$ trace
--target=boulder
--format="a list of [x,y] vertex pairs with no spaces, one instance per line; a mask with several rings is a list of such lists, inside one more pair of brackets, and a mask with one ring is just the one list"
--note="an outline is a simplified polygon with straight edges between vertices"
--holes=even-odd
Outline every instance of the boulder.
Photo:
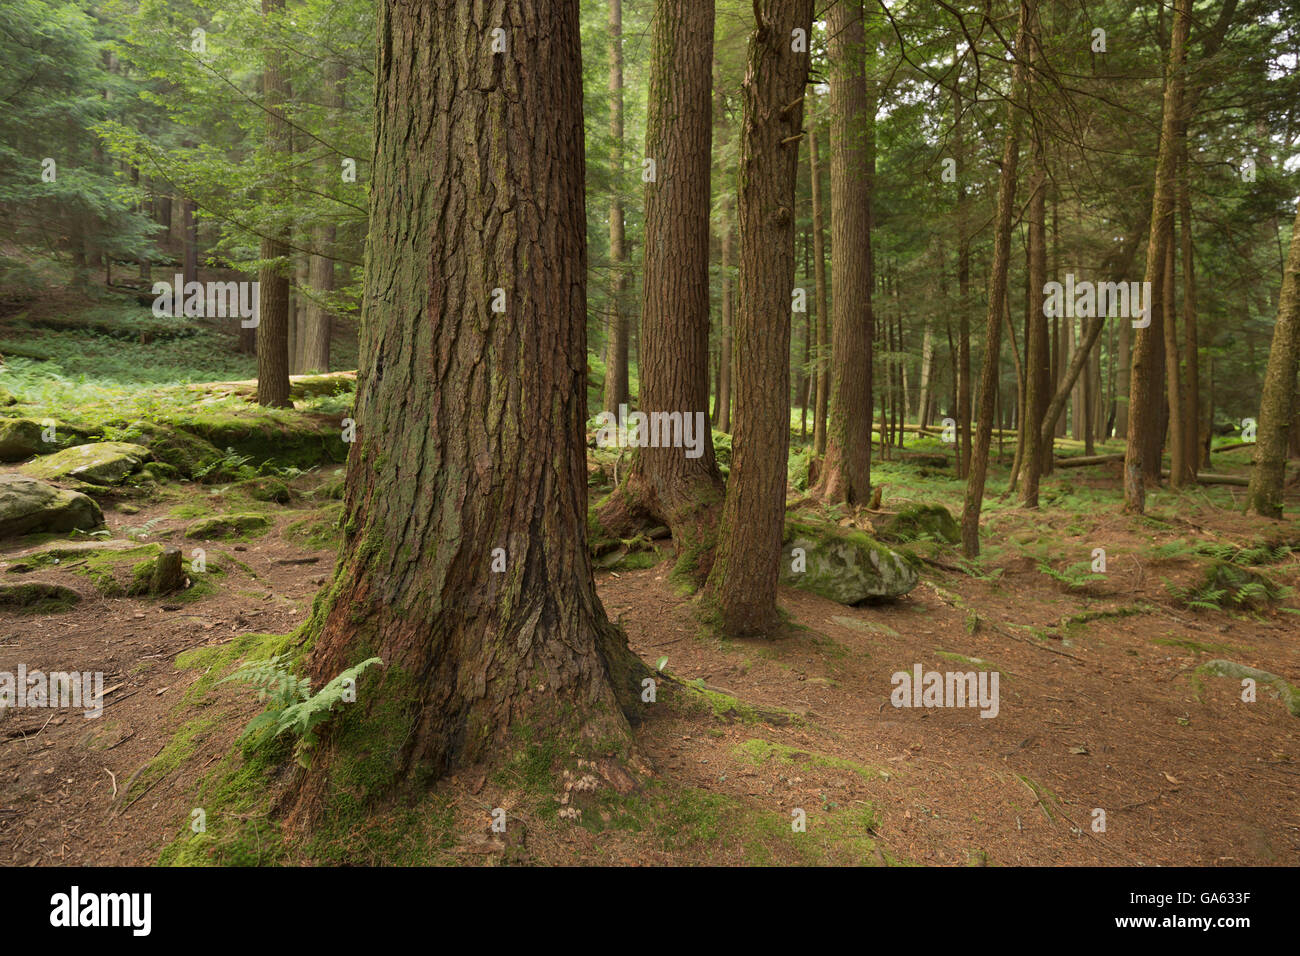
[[26,475],[0,474],[0,539],[35,532],[68,532],[74,530],[90,530],[103,524],[101,508],[94,500],[83,494],[58,488]]
[[105,486],[119,484],[153,457],[150,451],[142,446],[123,442],[100,442],[70,447],[38,459],[22,467],[23,472],[29,476],[45,480],[74,479],[94,485]]
[[949,511],[940,505],[916,505],[908,507],[889,517],[878,531],[879,537],[887,541],[905,542],[927,539],[952,544],[960,543],[960,527]]
[[863,532],[834,525],[787,519],[783,541],[784,554],[781,566],[782,583],[807,590],[842,604],[851,605],[866,601],[892,600],[905,595],[918,584],[918,574],[900,554],[879,543]]
[[63,585],[45,582],[26,582],[17,584],[0,583],[0,607],[16,608],[28,613],[53,613],[66,610],[81,600],[81,596],[75,591]]
[[236,537],[264,532],[272,523],[271,519],[264,515],[252,513],[219,515],[197,520],[188,527],[184,536],[189,539],[210,540]]
[[15,419],[0,419],[0,461],[7,462],[23,461],[35,455],[45,448],[41,434],[42,429],[38,422],[28,419],[17,418]]

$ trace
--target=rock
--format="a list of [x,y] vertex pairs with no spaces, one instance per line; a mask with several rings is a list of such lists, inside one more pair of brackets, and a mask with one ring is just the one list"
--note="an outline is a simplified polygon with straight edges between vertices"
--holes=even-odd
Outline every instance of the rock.
[[[898,553],[880,544],[863,532],[830,525],[787,519],[783,543],[784,554],[781,565],[781,583],[807,590],[843,604],[850,605],[870,600],[889,600],[903,596],[918,584],[918,574]],[[795,548],[802,548],[803,571],[796,571],[800,556],[794,553]]]
[[207,481],[217,481],[219,476],[205,471],[222,457],[221,451],[211,443],[180,429],[154,423],[141,421],[132,423],[125,428],[125,437],[148,448],[156,462],[170,467],[156,470],[159,480],[163,480],[173,469],[175,474],[185,478],[192,478],[201,472]]
[[0,539],[33,532],[62,532],[93,529],[103,524],[102,510],[94,500],[81,493],[63,490],[25,475],[7,474],[0,476]]
[[1300,693],[1282,677],[1263,670],[1222,659],[1214,659],[1197,668],[1197,673],[1210,676],[1223,677],[1239,680],[1246,678],[1253,679],[1256,683],[1271,686],[1292,715],[1300,718]]
[[291,499],[291,493],[287,484],[278,478],[263,476],[238,482],[233,486],[233,490],[241,492],[258,501],[273,502],[280,504],[288,504]]
[[271,526],[271,520],[265,515],[248,513],[220,515],[197,520],[188,527],[185,533],[186,538],[206,540],[212,540],[262,532]]
[[937,505],[916,505],[905,508],[888,519],[878,533],[880,538],[887,541],[906,542],[925,538],[951,544],[960,543],[960,528],[953,516],[944,507]]
[[0,461],[7,462],[23,461],[39,453],[45,446],[42,440],[40,424],[34,420],[18,418],[14,419],[0,419]]
[[152,456],[149,450],[139,445],[121,442],[99,442],[70,447],[40,458],[22,467],[24,473],[43,480],[75,479],[95,485],[117,485],[142,467]]
[[44,582],[25,582],[18,584],[0,583],[0,607],[15,607],[30,613],[53,613],[66,610],[72,605],[80,601],[81,597],[77,592],[66,586]]

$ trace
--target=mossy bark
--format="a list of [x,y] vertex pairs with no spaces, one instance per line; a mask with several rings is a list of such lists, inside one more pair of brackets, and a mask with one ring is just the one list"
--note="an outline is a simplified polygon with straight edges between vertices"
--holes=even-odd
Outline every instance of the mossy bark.
[[586,258],[578,0],[509,0],[488,11],[456,0],[407,4],[386,0],[379,9],[376,142],[357,401],[358,439],[349,458],[342,552],[333,583],[305,628],[311,677],[317,686],[368,655],[382,658],[337,726],[331,729],[287,805],[289,827],[310,826],[342,804],[358,804],[464,765],[505,761],[521,727],[566,753],[627,755],[641,665],[607,617],[595,592],[586,544],[585,396]]

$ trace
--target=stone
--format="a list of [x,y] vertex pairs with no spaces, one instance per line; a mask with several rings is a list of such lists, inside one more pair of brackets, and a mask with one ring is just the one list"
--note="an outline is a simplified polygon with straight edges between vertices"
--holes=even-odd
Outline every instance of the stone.
[[888,518],[878,533],[880,538],[887,541],[906,542],[927,538],[949,544],[960,543],[960,528],[955,519],[947,509],[938,505],[913,505],[905,508]]
[[91,530],[104,524],[100,506],[91,498],[83,494],[58,488],[29,476],[18,474],[0,474],[0,539],[35,532],[67,532],[75,530]]
[[29,419],[16,418],[12,419],[0,419],[0,462],[16,462],[23,461],[37,454],[45,448],[41,433],[42,429],[39,423]]
[[123,442],[98,442],[70,447],[38,459],[23,466],[22,471],[29,476],[45,480],[73,479],[95,485],[117,485],[141,468],[144,463],[152,458],[150,451],[142,446]]
[[[910,592],[918,583],[918,575],[902,555],[881,544],[863,532],[827,524],[787,520],[784,534],[781,583],[804,589],[845,605],[852,605],[867,601],[894,600]],[[802,560],[803,571],[796,570]],[[794,549],[803,549],[800,557]]]

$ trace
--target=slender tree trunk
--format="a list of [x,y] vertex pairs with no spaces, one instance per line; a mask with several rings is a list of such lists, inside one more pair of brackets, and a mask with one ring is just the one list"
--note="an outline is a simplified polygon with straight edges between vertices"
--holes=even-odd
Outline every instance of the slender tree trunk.
[[1183,443],[1184,479],[1195,481],[1199,465],[1201,405],[1199,383],[1199,356],[1194,263],[1194,238],[1191,215],[1189,159],[1187,149],[1187,119],[1185,110],[1184,121],[1180,126],[1180,169],[1178,192],[1182,267],[1183,273],[1183,305],[1182,314],[1186,371],[1185,406],[1183,417]]
[[[446,0],[441,5],[385,2],[380,5],[376,75],[377,123],[356,418],[362,424],[348,463],[345,537],[333,584],[306,627],[314,685],[372,654],[384,661],[364,677],[356,700],[333,725],[288,802],[290,829],[304,827],[403,788],[417,794],[450,768],[506,760],[522,732],[575,767],[580,756],[604,768],[612,755],[632,756],[628,719],[642,668],[596,596],[586,542],[585,401],[586,269],[582,103],[578,0],[506,0],[502,19],[487,19],[478,6]],[[489,53],[486,38],[499,23],[506,24],[505,52]],[[493,313],[494,287],[504,290],[506,314]]]
[[719,350],[719,381],[717,401],[717,427],[719,431],[729,433],[732,429],[732,371],[735,363],[733,352],[734,345],[735,291],[732,275],[735,267],[735,197],[729,194],[723,202],[721,250],[722,271],[721,284],[722,312],[722,329]]
[[980,388],[980,411],[962,513],[962,541],[964,554],[971,559],[979,555],[979,521],[986,478],[999,362],[1001,328],[1007,296],[1007,283],[1022,113],[1025,101],[1029,24],[1035,16],[1035,0],[1020,0],[1011,96],[1008,105],[994,231],[994,255],[989,277],[989,300],[986,326],[987,338]]
[[826,452],[826,436],[831,352],[828,290],[827,285],[824,238],[825,234],[825,219],[822,183],[822,166],[819,154],[818,112],[810,110],[808,126],[809,154],[813,219],[814,260],[817,306],[816,396],[814,418],[814,443],[813,458],[820,462]]
[[[261,239],[260,258],[264,262],[260,270],[259,323],[257,327],[258,403],[267,406],[289,407],[289,346],[290,294],[288,230],[284,229],[275,236]],[[265,146],[272,157],[281,156],[290,150],[290,128],[283,115],[283,106],[287,99],[287,83],[282,70],[281,55],[272,45],[268,50],[263,79],[265,106],[267,112]],[[263,17],[284,9],[284,0],[262,0]]]
[[970,286],[970,251],[969,214],[966,181],[965,144],[962,122],[963,109],[959,88],[955,87],[953,92],[954,108],[954,133],[957,185],[957,242],[958,320],[958,350],[956,366],[957,416],[957,474],[960,479],[968,477],[971,458],[972,399],[971,376],[970,329],[971,291]]
[[629,324],[623,301],[627,285],[625,237],[625,218],[622,192],[624,172],[624,91],[622,37],[622,0],[609,0],[610,62],[609,89],[611,95],[610,118],[611,150],[611,182],[609,218],[610,280],[606,333],[605,379],[603,393],[604,411],[617,415],[619,406],[629,404]]
[[830,61],[832,284],[834,290],[830,396],[826,455],[817,491],[821,499],[863,505],[869,499],[872,422],[873,274],[870,235],[874,164],[870,140],[874,118],[869,101],[865,76],[866,42],[862,0],[838,0],[829,10]]
[[[1166,264],[1164,276],[1165,297],[1164,308],[1165,323],[1163,331],[1165,341],[1167,402],[1169,407],[1169,443],[1171,460],[1169,487],[1174,490],[1183,487],[1185,483],[1186,462],[1184,456],[1184,440],[1178,345],[1175,306],[1175,243],[1172,234],[1166,248]],[[1172,231],[1173,219],[1171,210],[1170,227]]]
[[[307,282],[313,294],[307,300],[298,335],[299,366],[302,371],[329,372],[334,317],[327,300],[335,288],[335,262],[332,255],[336,238],[336,227],[330,223],[317,226],[313,240],[314,252],[309,258]],[[347,74],[346,64],[333,60],[326,69],[325,105],[338,116],[344,108],[344,84]],[[328,153],[319,163],[321,176],[337,175],[338,157]]]
[[755,8],[760,20],[750,38],[748,65],[742,92],[743,112],[739,201],[740,239],[739,306],[736,317],[737,393],[732,473],[728,483],[716,554],[707,589],[723,632],[733,636],[773,633],[781,624],[776,602],[781,559],[789,433],[791,288],[794,282],[795,191],[804,88],[809,68],[809,53],[792,50],[791,33],[798,27],[811,36],[813,0],[757,0]]
[[676,413],[692,422],[703,415],[698,457],[688,457],[681,442],[639,448],[630,476],[600,508],[599,521],[608,532],[623,538],[652,522],[670,528],[678,557],[678,570],[701,582],[707,574],[724,487],[714,456],[711,430],[707,427],[709,403],[709,234],[714,7],[712,0],[657,0],[652,21],[651,72],[648,99],[646,158],[653,161],[655,174],[645,190],[645,243],[641,318],[639,411],[646,413]]
[[1288,433],[1298,401],[1295,392],[1297,366],[1300,361],[1300,209],[1298,209],[1286,262],[1279,300],[1278,316],[1274,329],[1262,394],[1255,452],[1255,464],[1248,492],[1248,506],[1259,514],[1280,519],[1283,513],[1283,492],[1288,446]]
[[1162,122],[1156,171],[1145,278],[1151,291],[1148,303],[1150,326],[1136,329],[1129,398],[1128,436],[1124,473],[1125,511],[1142,515],[1145,509],[1145,485],[1153,468],[1157,481],[1160,473],[1159,453],[1152,462],[1150,435],[1158,430],[1152,426],[1161,419],[1157,342],[1162,344],[1160,324],[1163,311],[1163,275],[1170,238],[1169,223],[1173,213],[1176,158],[1176,125],[1181,107],[1180,92],[1189,26],[1190,0],[1175,0],[1174,20],[1171,32],[1169,63],[1166,75]]

